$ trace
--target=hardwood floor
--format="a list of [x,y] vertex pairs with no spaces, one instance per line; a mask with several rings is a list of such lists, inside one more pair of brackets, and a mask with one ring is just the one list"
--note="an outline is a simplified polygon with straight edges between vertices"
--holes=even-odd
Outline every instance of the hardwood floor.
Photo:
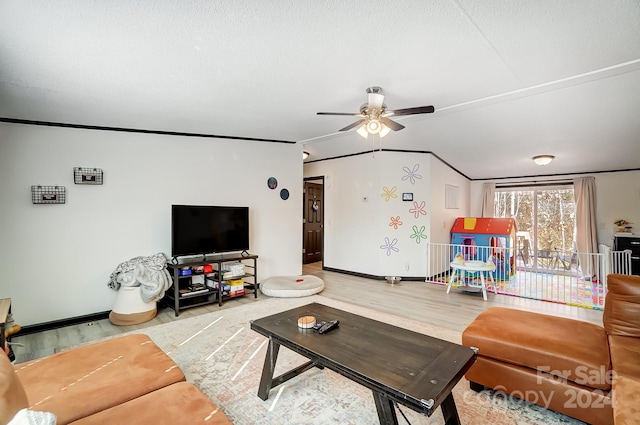
[[[303,274],[315,275],[325,280],[325,288],[320,295],[342,301],[455,330],[460,332],[483,310],[492,306],[500,306],[539,312],[602,324],[602,311],[489,293],[488,301],[483,301],[481,293],[469,293],[453,290],[447,295],[445,286],[416,281],[403,281],[393,285],[384,281],[368,279],[350,275],[322,270],[322,263],[303,265]],[[22,336],[18,334],[12,338],[12,342],[22,344],[13,346],[16,357],[16,363],[20,363],[52,354],[56,348],[97,340],[102,338],[223,309],[267,299],[265,295],[259,294],[257,300],[250,295],[227,301],[221,308],[216,304],[186,310],[181,312],[179,317],[175,317],[174,311],[169,308],[161,308],[154,319],[142,324],[130,326],[116,326],[110,323],[108,319],[65,327]],[[19,312],[14,313],[19,321]]]

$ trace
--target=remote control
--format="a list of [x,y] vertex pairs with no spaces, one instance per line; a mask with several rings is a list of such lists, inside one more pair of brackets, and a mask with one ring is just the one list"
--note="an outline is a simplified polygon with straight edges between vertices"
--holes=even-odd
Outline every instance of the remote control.
[[317,333],[322,334],[326,333],[335,328],[339,326],[339,321],[337,320],[333,320],[326,323],[320,328],[319,328]]
[[316,323],[313,327],[314,330],[317,331],[324,326],[327,322],[325,321],[318,321],[320,322],[316,322]]

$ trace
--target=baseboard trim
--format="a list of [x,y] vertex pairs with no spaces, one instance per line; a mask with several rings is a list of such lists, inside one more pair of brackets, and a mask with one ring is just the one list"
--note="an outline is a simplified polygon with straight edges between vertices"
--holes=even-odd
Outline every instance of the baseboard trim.
[[[346,270],[327,267],[323,265],[322,269],[328,271],[344,274],[346,274],[369,279],[376,280],[386,280],[386,276],[380,276],[368,274]],[[404,281],[422,281],[422,282],[426,281],[425,277],[413,276],[399,276]]]
[[110,311],[105,311],[96,313],[64,319],[36,324],[22,327],[19,333],[15,334],[16,337],[51,330],[73,325],[92,322],[109,318]]

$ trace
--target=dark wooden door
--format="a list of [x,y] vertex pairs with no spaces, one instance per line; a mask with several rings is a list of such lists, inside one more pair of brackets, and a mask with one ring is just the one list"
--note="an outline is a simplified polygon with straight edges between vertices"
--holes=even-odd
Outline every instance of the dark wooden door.
[[303,247],[303,263],[306,264],[323,260],[323,220],[324,216],[323,211],[323,185],[318,183],[308,182],[304,182],[304,217],[303,232],[304,236]]

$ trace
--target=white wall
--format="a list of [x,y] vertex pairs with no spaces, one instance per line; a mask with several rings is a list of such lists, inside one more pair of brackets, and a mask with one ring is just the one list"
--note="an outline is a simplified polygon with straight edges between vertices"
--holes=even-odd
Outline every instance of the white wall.
[[[599,173],[591,174],[595,177],[596,185],[596,201],[597,205],[596,214],[598,243],[603,243],[611,246],[613,242],[614,222],[621,218],[633,223],[635,233],[640,235],[640,171],[627,171],[623,172]],[[471,185],[471,215],[480,215],[481,207],[482,185],[486,181],[473,181]],[[535,178],[536,181],[542,182],[546,180],[571,179],[585,175],[575,176],[556,176]],[[495,182],[502,184],[521,181],[530,181],[531,177],[522,179],[500,180]]]
[[[379,184],[377,198],[379,209],[379,218],[376,219],[378,239],[374,247],[378,253],[378,271],[375,275],[384,276],[424,276],[426,272],[426,256],[427,246],[430,239],[430,225],[429,214],[432,202],[429,183],[430,169],[430,156],[425,154],[401,152],[379,152]],[[386,199],[383,195],[385,186],[389,191],[396,187],[394,193],[398,197]],[[394,246],[398,251],[381,248],[386,245],[387,238],[392,244],[396,240]],[[413,201],[402,201],[403,193],[412,193]],[[395,229],[392,225],[392,220],[398,218],[402,224]],[[374,219],[375,215],[369,218]]]
[[[430,180],[432,197],[431,220],[431,242],[436,243],[451,243],[451,234],[450,232],[456,218],[461,217],[468,217],[470,210],[470,180],[455,171],[436,157],[432,157],[431,178]],[[459,192],[458,205],[458,209],[448,208],[445,207],[445,185],[450,185],[458,187]]]
[[[325,176],[325,235],[324,266],[332,268],[377,276],[426,276],[426,246],[435,237],[442,242],[448,242],[450,238],[448,233],[455,217],[468,213],[469,193],[469,181],[431,155],[422,153],[385,151],[305,164],[304,169],[305,177]],[[444,183],[460,186],[460,209],[450,210],[444,208]],[[394,246],[398,251],[391,250],[388,257],[386,249],[380,248],[387,243],[385,238],[398,241]],[[395,186],[397,197],[384,201],[384,187],[391,189]],[[414,200],[420,208],[423,201],[426,215],[420,213],[417,219],[410,210],[415,208]],[[397,230],[390,226],[391,218],[399,216],[402,223]],[[404,192],[413,194],[414,202],[401,201]],[[416,243],[416,230],[427,238],[420,238],[421,244]],[[412,181],[407,170],[420,176]],[[440,228],[443,222],[449,227]]]
[[628,172],[595,174],[596,186],[597,209],[596,214],[598,234],[598,242],[612,246],[613,242],[613,234],[615,230],[614,222],[620,219],[624,219],[634,224],[633,233],[640,235],[640,171],[632,171]]
[[[258,264],[260,282],[271,275],[296,275],[301,273],[302,149],[300,145],[58,128],[0,123],[0,298],[11,297],[16,320],[23,326],[111,310],[116,293],[107,287],[110,274],[120,263],[134,257],[170,252],[170,204],[230,205],[250,207],[250,251],[260,256]],[[62,205],[35,205],[31,203],[30,185],[64,185],[67,191],[67,202]],[[73,167],[101,167],[104,171],[104,185],[74,185]],[[266,179],[272,176],[278,179],[278,189],[269,190]],[[290,198],[284,202],[279,195],[281,187],[289,190]]]

